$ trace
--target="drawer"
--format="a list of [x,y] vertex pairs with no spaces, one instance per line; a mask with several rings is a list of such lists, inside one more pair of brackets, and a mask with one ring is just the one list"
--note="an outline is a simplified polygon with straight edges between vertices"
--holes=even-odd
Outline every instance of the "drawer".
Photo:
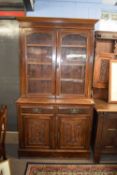
[[86,107],[72,106],[59,106],[58,109],[58,113],[61,114],[87,114],[91,112],[91,108],[90,107]]
[[114,130],[112,131],[116,130],[117,130],[117,113],[105,113],[104,116],[104,120],[103,127],[107,130],[111,130],[109,131]]
[[36,114],[43,113],[47,114],[48,113],[53,113],[54,111],[54,107],[52,106],[35,106],[33,107],[21,107],[21,112],[24,113],[32,113]]

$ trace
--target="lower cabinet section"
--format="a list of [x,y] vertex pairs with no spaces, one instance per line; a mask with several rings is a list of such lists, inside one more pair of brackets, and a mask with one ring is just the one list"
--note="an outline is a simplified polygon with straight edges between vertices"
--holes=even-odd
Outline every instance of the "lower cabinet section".
[[117,112],[98,112],[97,114],[98,119],[97,132],[95,143],[94,156],[94,160],[97,164],[100,160],[100,158],[102,154],[117,154]]
[[18,114],[19,136],[19,156],[70,156],[87,157],[87,159],[90,155],[90,140],[92,125],[92,106],[90,105],[74,105],[76,106],[68,105],[55,105],[51,106],[47,105],[38,106],[40,105],[32,106],[31,104],[25,105],[19,104],[18,106],[18,110],[19,114]]

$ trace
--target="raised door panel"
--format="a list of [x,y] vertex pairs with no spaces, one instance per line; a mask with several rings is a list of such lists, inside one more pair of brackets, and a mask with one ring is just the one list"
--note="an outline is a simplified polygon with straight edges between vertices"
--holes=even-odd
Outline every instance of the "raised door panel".
[[26,116],[26,114],[22,116],[23,124],[23,140],[24,146],[25,148],[29,148],[48,149],[53,147],[53,129],[54,131],[53,124],[53,116],[48,114],[27,114]]
[[[22,56],[23,60],[22,65],[22,69],[24,72],[22,79],[22,83],[26,89],[22,90],[22,93],[26,94],[26,96],[43,96],[48,97],[55,96],[55,67],[56,51],[55,47],[56,43],[56,36],[54,31],[47,30],[43,30],[39,29],[40,30],[35,30],[25,29],[24,32],[24,38],[22,39],[25,43],[25,49],[23,48],[25,50],[23,53],[24,55]],[[22,88],[20,89],[23,89],[23,87],[21,86]]]
[[90,133],[89,124],[89,120],[90,122],[89,116],[85,115],[66,115],[60,114],[62,115],[58,115],[59,126],[58,127],[59,140],[58,141],[58,147],[61,149],[87,149],[89,146]]
[[57,55],[57,61],[59,70],[57,72],[58,85],[57,86],[57,95],[63,97],[75,97],[88,96],[87,92],[88,74],[87,69],[88,71],[88,61],[89,57],[88,57],[90,50],[88,47],[89,37],[88,32],[75,31],[67,30],[66,31],[62,30],[59,34],[59,45]]
[[104,89],[108,88],[109,71],[109,60],[113,58],[114,58],[114,54],[110,53],[101,53],[97,55],[95,59],[94,70],[93,85],[93,87],[98,88],[106,88]]
[[105,113],[104,121],[103,125],[104,123],[102,134],[102,139],[103,143],[102,145],[104,150],[111,151],[117,151],[117,113],[111,113],[109,114],[110,113],[106,114]]

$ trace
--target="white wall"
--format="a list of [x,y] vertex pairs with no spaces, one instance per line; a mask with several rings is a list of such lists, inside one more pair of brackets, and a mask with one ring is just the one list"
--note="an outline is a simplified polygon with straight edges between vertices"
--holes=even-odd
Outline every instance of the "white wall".
[[61,17],[78,18],[96,18],[96,19],[100,17],[100,7],[101,3],[100,0],[88,0],[90,1],[86,3],[85,0],[77,1],[79,0],[36,0],[35,3],[35,8],[34,12],[29,12],[28,11],[27,16],[33,16],[50,17]]
[[[117,6],[115,6],[108,4],[104,4],[103,5],[102,0],[35,0],[35,10],[27,13],[27,16],[50,17],[54,17],[73,18],[87,18],[91,19],[92,18],[96,19],[100,19],[101,13],[103,11],[109,11],[116,12],[117,14]],[[117,31],[117,22],[113,21],[108,21],[100,20],[95,26],[95,30],[115,31]]]

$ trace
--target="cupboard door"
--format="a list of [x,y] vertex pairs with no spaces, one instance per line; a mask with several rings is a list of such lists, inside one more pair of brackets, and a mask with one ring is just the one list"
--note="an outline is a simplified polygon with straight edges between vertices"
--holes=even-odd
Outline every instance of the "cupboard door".
[[24,147],[29,148],[34,148],[47,149],[52,148],[54,144],[53,143],[53,129],[54,131],[53,124],[53,115],[45,114],[26,114],[28,115],[24,114],[26,115],[22,115],[23,129],[23,139]]
[[25,61],[25,65],[26,64],[24,69],[25,73],[24,82],[25,80],[25,85],[26,89],[25,92],[27,96],[44,96],[48,97],[55,96],[55,61],[56,55],[55,57],[56,52],[55,45],[56,40],[55,33],[52,31],[46,30],[42,30],[41,29],[37,30],[29,31],[31,30],[25,30],[25,39],[24,37],[25,43],[25,51],[24,55],[26,59]]
[[90,131],[90,117],[86,115],[69,115],[60,114],[62,115],[58,115],[58,147],[61,149],[87,149],[89,147]]
[[106,88],[104,89],[108,88],[109,71],[109,60],[113,58],[114,58],[114,54],[108,53],[101,53],[97,55],[95,59],[94,70],[93,85],[93,87],[98,88]]
[[111,114],[107,113],[109,114],[105,114],[104,119],[103,125],[104,124],[102,133],[103,149],[107,151],[107,150],[109,151],[113,151],[113,152],[117,151],[117,113],[109,113]]
[[88,40],[88,35],[84,32],[70,31],[66,30],[59,33],[59,44],[58,55],[57,59],[59,65],[59,69],[57,73],[58,77],[58,81],[59,85],[57,87],[57,95],[60,96],[69,96],[73,97],[80,96],[85,96],[87,95],[86,86],[88,78],[87,70],[88,54],[88,50],[87,46]]

